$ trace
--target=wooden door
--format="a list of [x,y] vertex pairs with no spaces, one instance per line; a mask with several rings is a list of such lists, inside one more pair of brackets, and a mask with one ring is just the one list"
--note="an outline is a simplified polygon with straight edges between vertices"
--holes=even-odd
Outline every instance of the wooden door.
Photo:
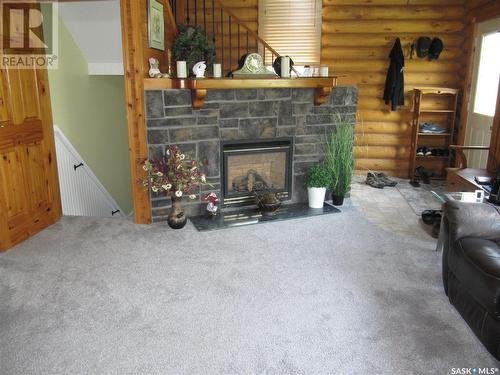
[[53,131],[47,73],[44,69],[2,69],[0,71],[0,251],[4,251],[57,221],[61,215],[61,209]]
[[[471,92],[471,98],[466,127],[464,144],[468,146],[490,146],[493,120],[495,113],[497,88],[499,80],[499,75],[498,60],[500,56],[500,18],[496,19],[487,21],[478,24],[476,36],[476,49],[474,57]],[[469,167],[482,169],[486,168],[488,157],[488,151],[465,151]]]

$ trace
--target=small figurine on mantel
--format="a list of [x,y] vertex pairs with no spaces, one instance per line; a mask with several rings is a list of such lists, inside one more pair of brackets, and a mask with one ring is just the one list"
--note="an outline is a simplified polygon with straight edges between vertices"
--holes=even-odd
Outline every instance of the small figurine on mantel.
[[159,60],[155,58],[151,57],[149,60],[150,69],[149,70],[149,76],[152,78],[168,78],[171,76],[167,73],[161,73],[160,69],[159,68]]
[[205,61],[202,61],[195,63],[192,69],[192,70],[196,78],[205,78],[205,71],[207,67]]

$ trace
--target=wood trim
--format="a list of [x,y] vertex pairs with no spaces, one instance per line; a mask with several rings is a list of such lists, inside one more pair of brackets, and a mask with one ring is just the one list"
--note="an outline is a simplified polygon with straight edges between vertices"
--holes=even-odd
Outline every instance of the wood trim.
[[468,115],[468,109],[470,100],[472,83],[475,48],[475,37],[477,33],[477,26],[476,19],[472,17],[470,26],[471,32],[469,44],[467,50],[468,52],[465,58],[466,67],[465,70],[465,77],[461,109],[460,114],[460,125],[458,134],[457,139],[457,144],[464,145],[466,132]]
[[495,0],[490,1],[490,2],[478,7],[470,9],[467,15],[469,17],[474,17],[476,20],[476,22],[481,22],[489,20],[496,18],[500,16],[500,3]]
[[143,53],[143,22],[146,10],[146,2],[134,0],[120,0],[122,33],[122,43],[124,67],[126,109],[127,113],[130,166],[131,170],[131,182],[134,213],[134,222],[140,224],[151,223],[151,210],[148,192],[137,182],[145,174],[141,167],[142,161],[147,158],[148,154],[144,114],[144,87],[145,57]]
[[52,204],[51,213],[52,219],[49,224],[57,222],[63,216],[58,172],[56,152],[53,119],[48,72],[46,69],[37,69],[36,73],[37,77],[38,85],[37,84],[40,107],[40,113],[43,125],[44,141],[46,144],[46,151],[49,155],[44,155],[44,160],[46,160],[48,164],[46,164],[50,178],[49,187],[52,192]]
[[491,148],[488,146],[472,146],[454,145],[450,145],[449,147],[450,149],[459,150],[488,150]]
[[[173,14],[171,6],[169,1],[167,1],[165,5],[165,11],[167,14],[168,19],[169,23],[167,24],[171,25],[171,33],[172,31],[175,36],[177,33],[177,26],[176,22],[175,17]],[[167,46],[165,46],[166,48],[167,50]]]
[[[500,17],[500,3],[496,1],[497,2],[491,2],[479,7],[471,9],[467,14],[468,28],[470,33],[469,38],[469,45],[467,49],[468,52],[465,57],[464,62],[466,64],[465,71],[465,77],[462,104],[460,116],[461,122],[457,142],[459,145],[463,145],[465,141],[467,123],[470,98],[471,94],[475,48],[475,43],[477,32],[477,24]],[[490,156],[488,159],[488,170],[492,171],[490,163]],[[496,150],[496,148],[492,147],[490,152]]]
[[493,120],[492,131],[490,142],[487,166],[488,172],[494,173],[500,166],[500,81],[498,90],[496,107],[495,116]]
[[148,90],[175,89],[192,89],[192,105],[194,109],[199,109],[203,107],[205,97],[208,89],[235,89],[258,88],[315,88],[315,105],[320,105],[325,103],[337,81],[337,77],[317,77],[313,78],[299,78],[283,79],[279,78],[269,79],[246,79],[224,78],[184,79],[169,79],[153,78],[144,80],[144,88]]
[[237,89],[260,88],[305,88],[328,87],[335,87],[338,77],[333,77],[292,78],[288,79],[280,78],[258,78],[254,79],[218,78],[190,79],[151,78],[144,79],[144,88],[147,90],[176,89]]

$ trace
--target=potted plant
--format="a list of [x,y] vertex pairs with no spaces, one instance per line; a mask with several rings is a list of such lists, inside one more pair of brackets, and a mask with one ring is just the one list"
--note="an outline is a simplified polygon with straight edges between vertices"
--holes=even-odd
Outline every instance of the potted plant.
[[324,204],[324,200],[326,192],[326,188],[330,183],[330,176],[327,170],[324,165],[315,165],[308,168],[305,178],[305,182],[308,192],[308,199],[310,208],[322,208]]
[[184,213],[181,203],[182,197],[187,195],[192,200],[196,199],[196,194],[188,194],[191,190],[198,187],[203,184],[206,184],[206,175],[200,171],[200,167],[205,164],[195,160],[189,160],[176,145],[171,145],[160,158],[153,160],[145,160],[143,163],[143,168],[147,173],[147,177],[141,180],[144,187],[149,188],[153,193],[162,194],[171,197],[172,204],[170,213],[167,219],[168,225],[174,229],[179,229],[185,226],[187,219]]
[[332,203],[339,206],[343,204],[344,198],[349,190],[352,179],[354,164],[353,147],[354,129],[352,125],[344,121],[340,121],[336,128],[335,132],[331,133],[327,138],[324,163],[330,178],[330,183],[328,186],[332,194]]
[[173,56],[176,61],[186,61],[188,69],[190,75],[193,75],[192,69],[196,63],[204,61],[207,66],[211,66],[214,60],[215,53],[215,49],[213,44],[201,29],[197,27],[182,25],[178,25],[178,33],[173,42],[172,47]]

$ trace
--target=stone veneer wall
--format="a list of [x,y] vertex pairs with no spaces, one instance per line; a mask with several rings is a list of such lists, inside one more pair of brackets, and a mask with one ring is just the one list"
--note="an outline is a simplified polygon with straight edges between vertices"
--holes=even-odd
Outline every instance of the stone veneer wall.
[[[208,179],[215,187],[203,190],[220,192],[220,140],[251,140],[280,137],[294,137],[293,177],[293,191],[292,202],[307,201],[306,190],[303,183],[303,176],[307,167],[318,162],[322,159],[326,134],[334,130],[340,116],[354,125],[357,100],[357,87],[335,87],[327,102],[320,106],[314,106],[314,89],[264,89],[208,90],[204,107],[199,110],[191,110],[191,90],[157,90],[145,92],[147,131],[150,158],[154,158],[164,152],[166,145],[176,144],[192,158],[200,159],[207,158],[209,163],[206,171]],[[165,221],[169,211],[170,199],[152,194],[152,213],[153,221]],[[196,214],[200,208],[200,198],[192,202],[186,197],[186,209],[189,215]]]

